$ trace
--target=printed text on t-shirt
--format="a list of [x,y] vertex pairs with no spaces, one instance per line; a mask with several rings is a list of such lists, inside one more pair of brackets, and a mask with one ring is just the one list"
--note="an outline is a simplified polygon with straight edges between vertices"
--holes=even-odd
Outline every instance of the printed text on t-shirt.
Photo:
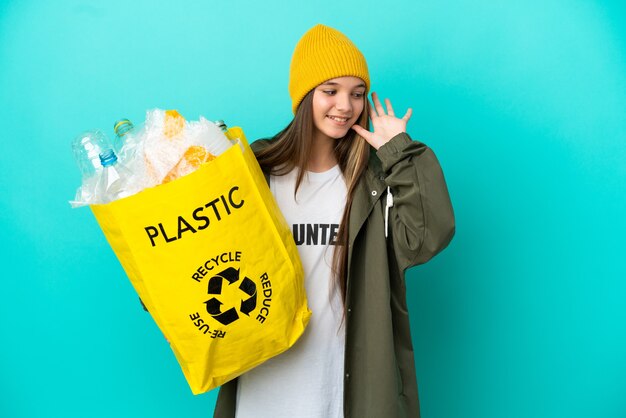
[[293,234],[296,245],[336,245],[336,239],[339,227],[339,224],[293,224]]

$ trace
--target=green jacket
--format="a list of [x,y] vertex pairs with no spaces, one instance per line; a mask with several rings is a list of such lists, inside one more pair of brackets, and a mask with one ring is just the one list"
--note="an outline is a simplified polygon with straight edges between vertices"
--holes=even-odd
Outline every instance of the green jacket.
[[[455,229],[454,216],[443,174],[437,159],[430,148],[402,133],[394,137],[377,151],[372,147],[368,167],[356,188],[349,220],[348,275],[347,284],[344,401],[344,418],[372,418],[419,417],[419,403],[414,358],[406,299],[405,270],[412,266],[424,263],[446,247],[453,237]],[[214,418],[234,418],[237,387],[237,378],[223,385],[220,389],[214,414]],[[392,189],[393,205],[389,211],[389,233],[385,239],[385,211],[387,185]],[[250,145],[255,152],[265,145],[266,141],[256,141]],[[284,400],[285,408],[289,408],[289,400]]]

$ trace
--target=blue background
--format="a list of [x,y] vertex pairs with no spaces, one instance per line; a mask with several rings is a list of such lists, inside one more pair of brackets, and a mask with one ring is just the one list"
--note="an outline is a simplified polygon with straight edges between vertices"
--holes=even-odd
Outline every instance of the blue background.
[[168,345],[148,314],[144,313],[131,286],[88,208],[69,209],[80,178],[68,144],[81,131],[100,127],[111,134],[113,121],[124,116],[140,122],[149,108],[178,109],[187,119],[208,118],[242,126],[250,139],[272,135],[291,119],[287,82],[291,53],[301,34],[318,22],[344,31],[367,56],[374,91],[391,99],[398,114],[413,106],[409,134],[434,148],[444,169],[457,217],[457,235],[448,249],[426,265],[412,269],[407,278],[422,414],[426,418],[626,417],[626,264],[624,260],[626,159],[626,5],[623,1],[531,0],[523,2],[495,1],[302,2],[254,1],[103,2],[71,0],[51,2],[24,0],[0,3],[0,117],[2,122],[1,195],[0,412],[1,417],[208,417],[212,413],[216,392],[193,397]]

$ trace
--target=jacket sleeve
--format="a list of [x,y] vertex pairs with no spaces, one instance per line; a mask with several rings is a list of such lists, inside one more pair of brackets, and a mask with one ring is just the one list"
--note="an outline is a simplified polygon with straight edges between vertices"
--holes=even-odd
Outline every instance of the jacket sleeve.
[[389,211],[389,223],[390,233],[399,266],[402,271],[412,266],[425,263],[448,245],[455,232],[455,223],[453,211],[443,173],[436,157],[432,150],[421,142],[412,140],[407,133],[401,133],[379,148],[376,153],[382,164],[382,168],[386,175],[385,182],[390,188],[393,196],[393,205]]

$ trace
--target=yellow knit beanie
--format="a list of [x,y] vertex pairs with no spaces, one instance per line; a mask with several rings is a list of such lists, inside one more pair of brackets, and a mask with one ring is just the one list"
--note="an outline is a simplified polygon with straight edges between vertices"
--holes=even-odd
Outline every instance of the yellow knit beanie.
[[367,64],[363,55],[349,38],[337,30],[324,25],[318,24],[306,32],[299,41],[295,48],[291,61],[290,70],[289,91],[292,101],[292,109],[294,114],[305,95],[311,90],[327,80],[338,77],[347,76],[353,76],[361,78],[366,83],[366,94],[369,90],[370,82]]

